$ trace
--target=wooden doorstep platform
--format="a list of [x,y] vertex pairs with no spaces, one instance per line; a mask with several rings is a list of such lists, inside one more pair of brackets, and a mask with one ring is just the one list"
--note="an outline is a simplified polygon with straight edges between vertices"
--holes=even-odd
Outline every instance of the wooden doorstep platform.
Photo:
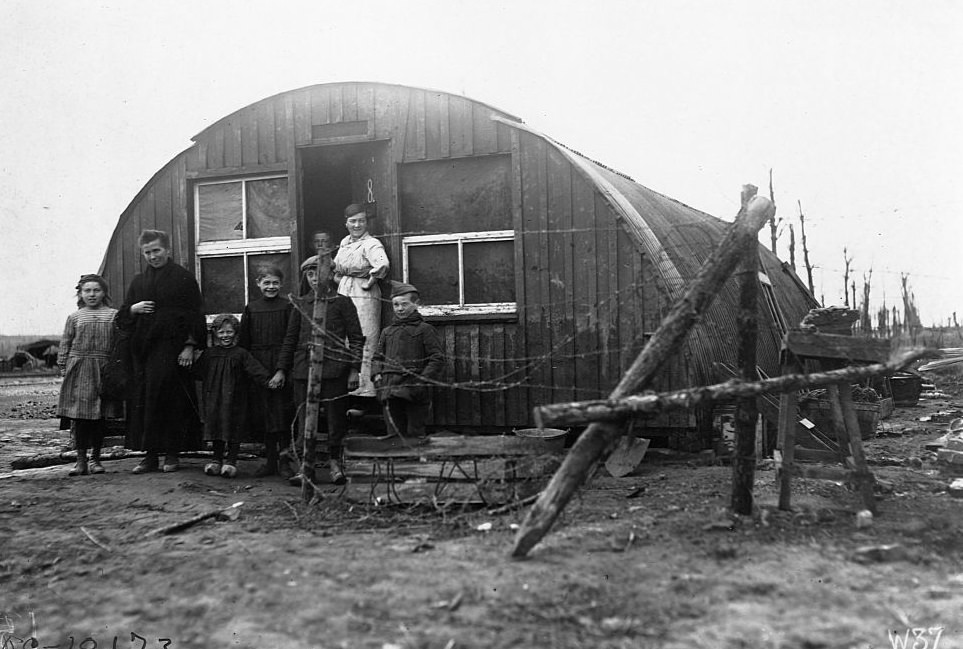
[[557,446],[541,440],[506,436],[431,436],[421,444],[396,438],[351,437],[344,440],[344,467],[349,480],[344,496],[350,499],[373,503],[450,505],[457,504],[501,505],[524,499],[539,492],[559,465],[564,451]]

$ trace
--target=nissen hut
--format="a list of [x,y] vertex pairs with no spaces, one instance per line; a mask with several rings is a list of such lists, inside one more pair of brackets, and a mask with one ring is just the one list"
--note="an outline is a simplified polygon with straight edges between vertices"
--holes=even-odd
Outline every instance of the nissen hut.
[[[300,261],[311,254],[311,233],[322,227],[344,235],[343,207],[356,201],[376,204],[370,230],[384,242],[391,261],[391,279],[409,281],[421,288],[425,313],[440,332],[448,357],[447,386],[434,388],[433,424],[455,430],[491,430],[530,426],[532,406],[556,401],[595,398],[608,394],[724,233],[727,223],[647,188],[527,127],[519,118],[484,103],[448,93],[389,84],[351,82],[316,85],[272,96],[227,115],[193,138],[193,144],[158,171],[121,214],[100,269],[119,295],[142,266],[136,239],[144,228],[169,231],[176,261],[197,273],[208,313],[239,312],[257,293],[252,269],[266,259],[288,267],[288,290],[294,286]],[[714,381],[713,362],[735,362],[737,287],[733,278],[661,376],[657,389],[679,388]],[[764,371],[776,374],[779,340],[787,325],[796,324],[815,302],[791,270],[760,245],[761,287],[759,362]],[[706,432],[706,412],[647,422],[653,433],[682,429]],[[604,124],[599,115],[584,116]]]

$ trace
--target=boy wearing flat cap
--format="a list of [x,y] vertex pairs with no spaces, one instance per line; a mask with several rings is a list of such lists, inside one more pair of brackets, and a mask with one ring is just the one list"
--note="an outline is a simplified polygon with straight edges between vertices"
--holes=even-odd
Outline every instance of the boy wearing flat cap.
[[[321,375],[321,399],[324,406],[329,446],[329,468],[332,482],[343,485],[346,480],[341,463],[342,441],[347,429],[347,403],[349,390],[357,388],[364,340],[356,309],[351,299],[338,294],[334,283],[317,289],[319,299],[327,300],[324,346],[324,358]],[[294,312],[289,320],[287,332],[279,355],[278,366],[293,379],[295,404],[298,414],[298,432],[303,436],[304,420],[304,404],[306,400],[309,363],[309,351],[314,329],[299,312]],[[318,276],[318,255],[304,261],[300,268],[310,288],[296,300],[302,313],[313,314]],[[289,480],[294,485],[299,485],[304,476],[296,475]],[[313,481],[315,476],[306,476]]]
[[397,436],[414,441],[424,441],[426,437],[425,427],[431,404],[429,386],[439,380],[444,370],[444,358],[439,338],[434,328],[424,320],[418,310],[420,299],[417,289],[409,283],[393,282],[391,295],[394,321],[381,332],[372,365],[372,377],[383,406],[389,436]]

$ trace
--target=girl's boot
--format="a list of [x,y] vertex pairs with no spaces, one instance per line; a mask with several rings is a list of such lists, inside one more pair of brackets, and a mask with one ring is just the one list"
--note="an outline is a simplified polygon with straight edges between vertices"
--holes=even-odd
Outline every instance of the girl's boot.
[[77,449],[77,461],[74,467],[68,472],[68,476],[88,475],[87,449]]
[[91,450],[91,456],[89,464],[89,474],[101,474],[105,473],[105,470],[101,463],[101,450],[100,446],[94,446]]

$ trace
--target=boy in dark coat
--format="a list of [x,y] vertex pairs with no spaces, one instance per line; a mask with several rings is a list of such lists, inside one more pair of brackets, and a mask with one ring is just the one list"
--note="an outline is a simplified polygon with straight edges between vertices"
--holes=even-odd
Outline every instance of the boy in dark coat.
[[424,320],[418,310],[420,299],[417,289],[409,283],[394,283],[391,295],[395,320],[382,331],[372,364],[372,377],[383,405],[389,437],[395,436],[422,442],[426,438],[425,426],[430,411],[431,399],[429,386],[441,377],[444,367],[444,357],[439,338],[434,328]]
[[[364,340],[356,309],[350,298],[339,295],[334,284],[330,283],[320,292],[327,303],[321,389],[321,403],[325,410],[329,445],[329,466],[332,482],[343,485],[345,478],[341,463],[342,441],[347,429],[347,414],[348,392],[358,386]],[[309,349],[312,338],[312,328],[301,313],[295,311],[290,319],[278,363],[285,375],[293,379],[295,404],[297,411],[299,432],[303,435],[309,361]],[[318,256],[312,256],[300,266],[311,288],[296,300],[302,313],[312,314],[314,309]],[[291,483],[298,486],[303,476],[296,475],[291,478]]]

